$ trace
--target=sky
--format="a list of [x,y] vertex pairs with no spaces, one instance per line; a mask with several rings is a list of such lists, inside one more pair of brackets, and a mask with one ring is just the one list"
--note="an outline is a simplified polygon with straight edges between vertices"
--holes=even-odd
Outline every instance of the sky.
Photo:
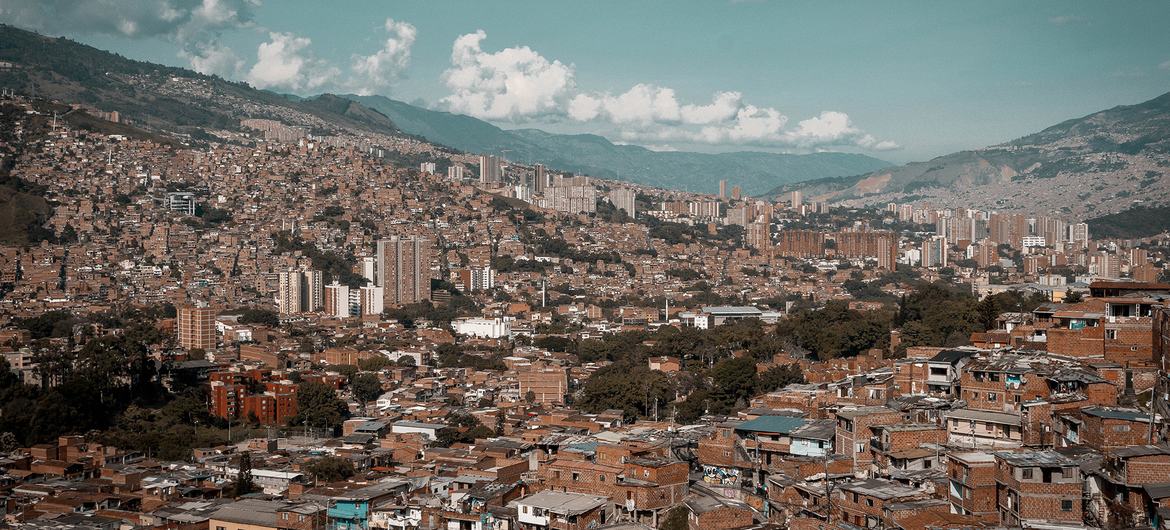
[[1008,141],[1071,118],[1118,105],[1138,103],[1170,90],[1170,2],[966,1],[775,1],[767,0],[511,1],[89,0],[0,0],[0,21],[72,39],[136,59],[191,68],[278,92],[311,95],[327,92],[382,95],[432,108],[471,115],[506,128],[538,128],[554,132],[600,134],[612,140],[661,150],[809,152],[856,151],[900,163]]

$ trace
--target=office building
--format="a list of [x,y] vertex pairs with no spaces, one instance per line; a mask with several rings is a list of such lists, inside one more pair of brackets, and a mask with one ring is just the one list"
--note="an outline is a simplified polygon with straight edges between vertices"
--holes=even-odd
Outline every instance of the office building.
[[377,286],[383,288],[383,307],[391,308],[430,300],[430,262],[431,248],[429,239],[419,236],[393,236],[377,243]]

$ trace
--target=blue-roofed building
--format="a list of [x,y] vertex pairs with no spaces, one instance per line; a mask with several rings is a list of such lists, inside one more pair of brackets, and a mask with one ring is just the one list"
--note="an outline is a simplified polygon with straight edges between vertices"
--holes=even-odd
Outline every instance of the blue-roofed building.
[[758,457],[760,462],[766,467],[770,467],[773,459],[780,459],[790,453],[792,445],[792,433],[811,421],[803,418],[787,416],[761,416],[755,419],[742,423],[735,428],[736,433],[743,442],[744,447],[754,458]]

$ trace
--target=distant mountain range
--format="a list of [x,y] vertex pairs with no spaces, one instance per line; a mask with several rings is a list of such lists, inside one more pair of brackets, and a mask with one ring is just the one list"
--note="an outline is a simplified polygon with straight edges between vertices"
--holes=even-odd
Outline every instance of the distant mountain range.
[[88,104],[106,111],[116,111],[147,129],[185,134],[195,140],[206,139],[208,131],[237,129],[239,117],[259,117],[283,120],[288,112],[308,116],[321,134],[337,128],[419,136],[430,142],[466,152],[500,154],[519,163],[544,163],[551,168],[669,188],[707,192],[717,192],[717,180],[725,178],[748,194],[759,194],[779,185],[803,180],[861,174],[890,166],[887,162],[859,154],[825,153],[794,155],[751,152],[716,154],[652,151],[638,146],[616,145],[597,135],[556,135],[533,129],[505,130],[475,118],[425,109],[379,96],[336,96],[328,94],[311,98],[290,97],[183,69],[136,61],[63,38],[54,38],[0,24],[0,60],[14,63],[17,67],[0,71],[0,85],[68,102]]
[[0,24],[0,61],[14,63],[14,68],[0,70],[0,86],[66,102],[91,105],[105,111],[117,111],[140,126],[158,131],[186,134],[198,140],[210,130],[238,129],[240,116],[282,120],[290,113],[294,113],[323,129],[332,128],[371,131],[386,134],[402,134],[389,118],[349,100],[330,95],[294,101],[277,94],[255,89],[247,85],[197,73],[189,70],[133,60],[63,38],[54,38]]
[[798,188],[807,196],[854,205],[898,201],[925,200],[937,206],[961,206],[1040,213],[1062,213],[1074,218],[1089,219],[1135,208],[1170,204],[1170,94],[1134,105],[1120,106],[1066,121],[1020,139],[981,149],[954,153],[923,162],[916,162],[853,177],[825,179],[777,187],[768,194],[773,196]]
[[427,109],[381,96],[344,96],[385,114],[404,132],[423,137],[430,141],[468,152],[496,154],[521,163],[543,163],[552,168],[666,188],[712,193],[717,192],[719,179],[727,179],[730,185],[739,185],[747,195],[761,194],[778,185],[819,178],[860,174],[891,166],[888,162],[864,155],[844,153],[820,153],[801,155],[749,152],[711,154],[675,151],[655,151],[633,145],[617,145],[596,134],[555,134],[535,129],[506,130],[472,117]]

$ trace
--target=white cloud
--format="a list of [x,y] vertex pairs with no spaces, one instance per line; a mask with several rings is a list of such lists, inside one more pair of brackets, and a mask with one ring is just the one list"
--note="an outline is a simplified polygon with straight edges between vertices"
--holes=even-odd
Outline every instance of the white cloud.
[[229,48],[219,43],[212,42],[193,45],[190,50],[181,50],[178,55],[189,62],[193,70],[208,75],[217,75],[224,78],[237,78],[244,70],[244,61]]
[[1164,70],[1170,70],[1170,60],[1166,60],[1158,65],[1158,68]]
[[417,30],[412,24],[387,18],[384,25],[386,31],[390,34],[379,51],[371,55],[355,57],[352,64],[354,89],[359,95],[369,95],[380,89],[388,88],[403,75],[404,70],[409,66],[412,48],[417,35]]
[[247,81],[258,88],[288,90],[295,92],[311,91],[321,87],[340,74],[339,70],[312,56],[307,49],[311,44],[311,39],[290,33],[270,32],[269,41],[260,44],[257,51],[257,61],[248,72],[246,77]]
[[512,121],[521,121],[535,116],[561,113],[574,85],[573,68],[558,61],[550,61],[527,46],[507,48],[494,53],[485,52],[480,45],[487,35],[482,29],[477,32],[460,36],[454,41],[451,58],[452,66],[443,73],[443,80],[452,93],[441,100],[450,110],[485,119]]
[[225,68],[228,61],[218,40],[222,31],[253,26],[253,9],[259,4],[257,0],[4,0],[0,4],[0,19],[12,24],[51,34],[104,34],[134,39],[147,38],[162,38],[176,43],[180,49],[179,56],[188,60],[193,68],[200,71],[209,71],[209,61],[215,62],[214,68]]

